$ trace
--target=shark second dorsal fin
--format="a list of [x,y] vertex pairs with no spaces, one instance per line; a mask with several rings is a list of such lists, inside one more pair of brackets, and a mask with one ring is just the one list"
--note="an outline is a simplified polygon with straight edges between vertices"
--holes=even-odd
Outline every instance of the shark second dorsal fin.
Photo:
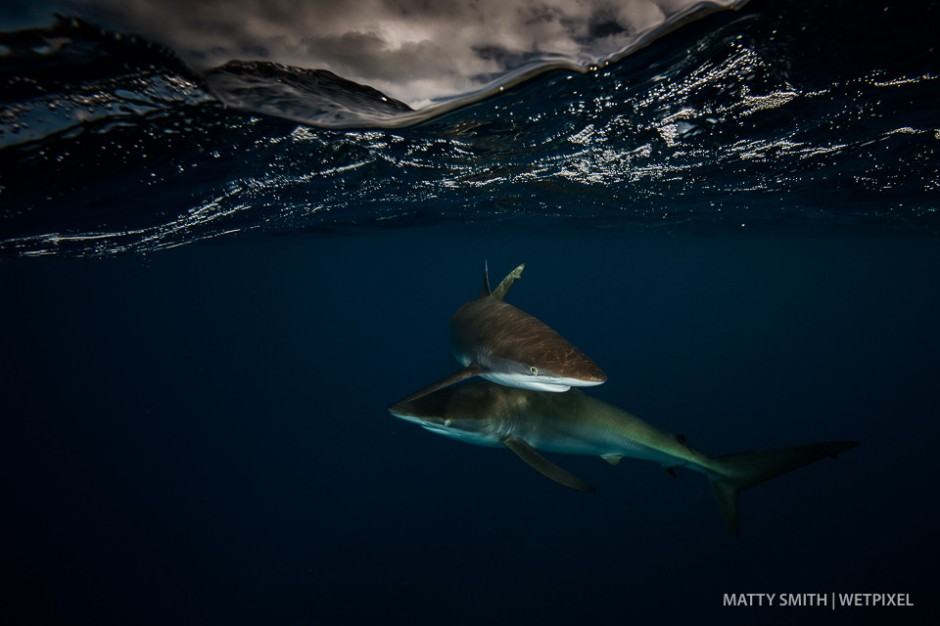
[[503,279],[492,293],[493,297],[499,300],[503,300],[511,287],[518,278],[520,278],[525,266],[525,263],[519,265],[507,275]]
[[587,492],[595,492],[596,488],[592,485],[556,465],[541,455],[524,440],[512,437],[508,437],[502,440],[503,444],[531,467],[548,478],[564,486],[574,489]]
[[696,455],[695,450],[691,447],[687,441],[685,436],[681,434],[677,434],[675,437],[677,442],[685,446],[691,454]]

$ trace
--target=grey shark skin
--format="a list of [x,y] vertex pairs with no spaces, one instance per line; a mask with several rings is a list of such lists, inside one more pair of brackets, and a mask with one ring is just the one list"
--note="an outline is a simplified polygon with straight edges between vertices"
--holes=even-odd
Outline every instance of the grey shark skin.
[[521,276],[525,264],[518,266],[504,278],[494,291],[490,289],[486,264],[484,268],[483,288],[480,297],[463,305],[453,316],[450,326],[450,340],[452,351],[463,368],[456,373],[409,396],[406,400],[413,400],[466,379],[479,376],[500,384],[527,389],[557,392],[567,391],[571,386],[592,386],[606,382],[606,375],[591,359],[543,322],[503,300],[511,285]]
[[659,462],[672,473],[679,467],[701,472],[708,478],[719,509],[733,535],[738,533],[738,496],[740,492],[782,474],[857,446],[857,441],[834,441],[760,452],[744,452],[713,458],[691,448],[684,437],[661,430],[626,412],[574,389],[564,393],[544,393],[481,382],[437,391],[414,401],[404,400],[388,408],[394,416],[415,423],[432,432],[477,445],[507,447],[540,473],[566,486],[584,491],[595,491],[591,485],[559,467],[541,455],[538,451],[599,456],[614,465],[623,457]]

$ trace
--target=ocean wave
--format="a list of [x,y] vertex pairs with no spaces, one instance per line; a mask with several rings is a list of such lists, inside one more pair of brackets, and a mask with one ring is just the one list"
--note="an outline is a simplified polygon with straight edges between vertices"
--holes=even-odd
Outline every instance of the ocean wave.
[[[96,80],[58,83],[46,78],[16,95],[18,107],[36,98],[36,115],[62,116],[59,133],[9,141],[0,152],[0,255],[142,253],[215,237],[336,229],[489,222],[537,227],[561,224],[589,228],[856,228],[938,234],[939,131],[934,112],[940,81],[931,33],[910,27],[913,8],[894,4],[889,12],[832,12],[827,22],[801,2],[751,4],[741,12],[695,24],[609,66],[590,73],[552,72],[412,127],[332,130],[233,111],[209,96],[199,76],[187,76],[163,49],[153,48],[146,64],[123,52],[121,64],[93,52],[99,42],[85,47],[99,65]],[[83,120],[47,108],[54,94],[84,93],[107,100],[133,92],[144,108]],[[292,74],[299,89],[323,83],[377,107],[402,107],[326,74]],[[908,35],[888,54],[871,48],[858,34],[904,24]],[[855,20],[851,33],[831,30],[848,16]],[[289,71],[279,67],[252,67],[249,73]],[[143,91],[154,83],[170,93]],[[5,120],[4,137],[14,136]]]
[[158,44],[130,35],[106,31],[76,19],[67,19],[60,16],[52,27],[0,34],[0,147],[39,140],[46,136],[73,129],[80,131],[84,125],[102,120],[136,119],[141,115],[178,106],[203,102],[212,99],[202,86],[202,79],[188,68],[172,51]]
[[[404,125],[425,119],[482,98],[547,70],[564,68],[581,72],[615,61],[681,25],[716,11],[739,8],[747,0],[586,0],[575,3],[564,0],[455,0],[445,3],[429,3],[412,0],[376,0],[365,3],[316,2],[229,0],[223,12],[211,0],[165,0],[159,3],[119,0],[85,0],[68,5],[80,16],[120,32],[134,32],[172,47],[190,67],[226,78],[230,73],[225,65],[238,61],[238,77],[247,77],[249,67],[264,70],[247,83],[237,79],[238,94],[229,91],[229,81],[215,81],[211,89],[224,103],[317,125]],[[389,117],[387,108],[375,116],[354,106],[356,102],[342,102],[343,117],[332,110],[320,118],[309,104],[307,84],[296,92],[279,88],[278,82],[264,79],[271,68],[285,68],[278,75],[295,84],[302,70],[325,70],[349,81],[381,91],[386,98],[404,103],[414,112]]]
[[[604,0],[598,0],[576,15],[567,10],[533,16],[497,43],[486,36],[496,17],[485,18],[473,27],[462,26],[462,43],[450,44],[442,39],[447,30],[438,24],[424,52],[427,56],[446,46],[453,56],[443,65],[427,66],[427,59],[412,59],[404,70],[377,61],[365,66],[336,63],[343,47],[298,59],[294,65],[270,61],[278,55],[269,45],[239,43],[236,49],[249,58],[232,58],[219,65],[194,69],[162,43],[95,27],[81,19],[57,17],[52,27],[0,34],[6,93],[0,145],[32,140],[82,122],[131,113],[145,113],[172,103],[212,97],[234,108],[327,128],[398,127],[413,125],[493,95],[543,73],[561,69],[579,72],[593,71],[622,58],[684,24],[719,10],[740,8],[747,0],[718,0],[656,4],[650,0],[633,0],[616,12]],[[121,3],[121,10],[111,6],[105,14],[132,27],[177,41],[178,49],[188,52],[188,61],[205,64],[206,51],[193,51],[203,33],[193,32],[188,40],[178,41],[178,31],[189,32],[174,21],[179,12],[168,9],[158,20],[149,13],[144,21],[133,3]],[[533,39],[545,29],[543,22],[557,23],[564,36],[551,42]],[[357,72],[370,75],[389,91],[402,93],[406,103],[356,78]],[[353,51],[354,57],[368,59],[378,54],[364,41],[361,49]],[[508,3],[513,14],[536,10],[529,5]],[[353,73],[350,79],[327,68],[338,65]],[[64,108],[60,115],[46,116],[45,108]],[[36,93],[41,82],[45,98]],[[286,21],[284,30],[297,27]],[[375,77],[378,66],[386,73]],[[309,49],[311,33],[304,38]]]

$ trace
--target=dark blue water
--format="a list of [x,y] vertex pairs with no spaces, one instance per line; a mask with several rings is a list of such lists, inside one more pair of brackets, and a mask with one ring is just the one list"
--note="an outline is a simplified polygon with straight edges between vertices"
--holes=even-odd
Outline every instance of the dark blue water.
[[[920,608],[932,610],[935,520],[936,376],[940,363],[937,242],[914,237],[617,235],[600,232],[567,234],[440,227],[332,237],[304,236],[193,246],[144,258],[21,260],[2,265],[4,348],[5,565],[17,574],[9,604],[23,623],[358,623],[400,616],[421,623],[500,623],[537,618],[547,622],[706,619],[737,621],[832,620],[824,609],[762,611],[721,608],[722,593],[887,591],[910,593]],[[741,537],[730,537],[700,476],[688,472],[671,479],[659,466],[626,461],[615,469],[595,458],[555,459],[600,487],[594,496],[567,491],[537,475],[507,451],[469,446],[441,438],[388,416],[385,405],[454,368],[446,346],[446,322],[453,309],[475,293],[484,256],[495,270],[525,259],[528,273],[513,291],[513,301],[561,329],[605,367],[610,380],[594,394],[686,436],[699,448],[714,454],[842,438],[859,439],[861,447],[743,494]],[[838,616],[906,623],[910,610],[855,610]]]
[[[23,112],[36,93],[8,97],[0,165],[0,350],[3,597],[0,622],[14,624],[638,623],[926,623],[936,618],[937,504],[933,458],[938,439],[937,377],[940,372],[940,249],[937,238],[937,56],[923,26],[937,6],[809,9],[794,3],[752,3],[743,11],[694,24],[609,69],[588,75],[548,74],[493,98],[408,129],[327,130],[236,112],[173,81],[143,80],[136,64],[112,81],[170,90],[147,106],[70,124],[54,116],[13,130],[9,111]],[[452,442],[389,416],[385,406],[456,368],[446,344],[449,315],[478,292],[484,258],[496,277],[523,261],[528,267],[508,299],[552,325],[604,367],[610,382],[589,392],[676,433],[710,455],[847,438],[862,446],[743,493],[740,537],[729,536],[701,475],[681,471],[675,479],[655,464],[553,455],[554,461],[598,486],[596,495],[570,492],[538,475],[507,451]],[[916,608],[723,608],[724,593],[908,593]],[[76,88],[114,94],[91,78],[77,86],[44,73],[36,82],[67,109]]]

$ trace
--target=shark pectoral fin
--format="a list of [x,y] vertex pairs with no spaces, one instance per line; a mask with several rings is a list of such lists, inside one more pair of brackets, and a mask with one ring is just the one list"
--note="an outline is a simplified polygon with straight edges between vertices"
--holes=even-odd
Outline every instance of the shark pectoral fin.
[[492,293],[493,297],[499,300],[503,300],[508,291],[517,279],[520,278],[525,266],[525,263],[519,265],[506,276],[503,279]]
[[502,440],[503,444],[531,467],[548,478],[564,486],[574,489],[587,492],[595,492],[596,488],[587,482],[559,467],[541,455],[525,441],[517,438],[508,437]]
[[605,454],[600,457],[608,463],[613,466],[618,465],[622,458],[622,456],[614,454]]
[[481,374],[485,370],[477,366],[469,366],[460,370],[452,375],[434,383],[414,393],[399,401],[399,403],[411,402],[422,397],[449,386]]

